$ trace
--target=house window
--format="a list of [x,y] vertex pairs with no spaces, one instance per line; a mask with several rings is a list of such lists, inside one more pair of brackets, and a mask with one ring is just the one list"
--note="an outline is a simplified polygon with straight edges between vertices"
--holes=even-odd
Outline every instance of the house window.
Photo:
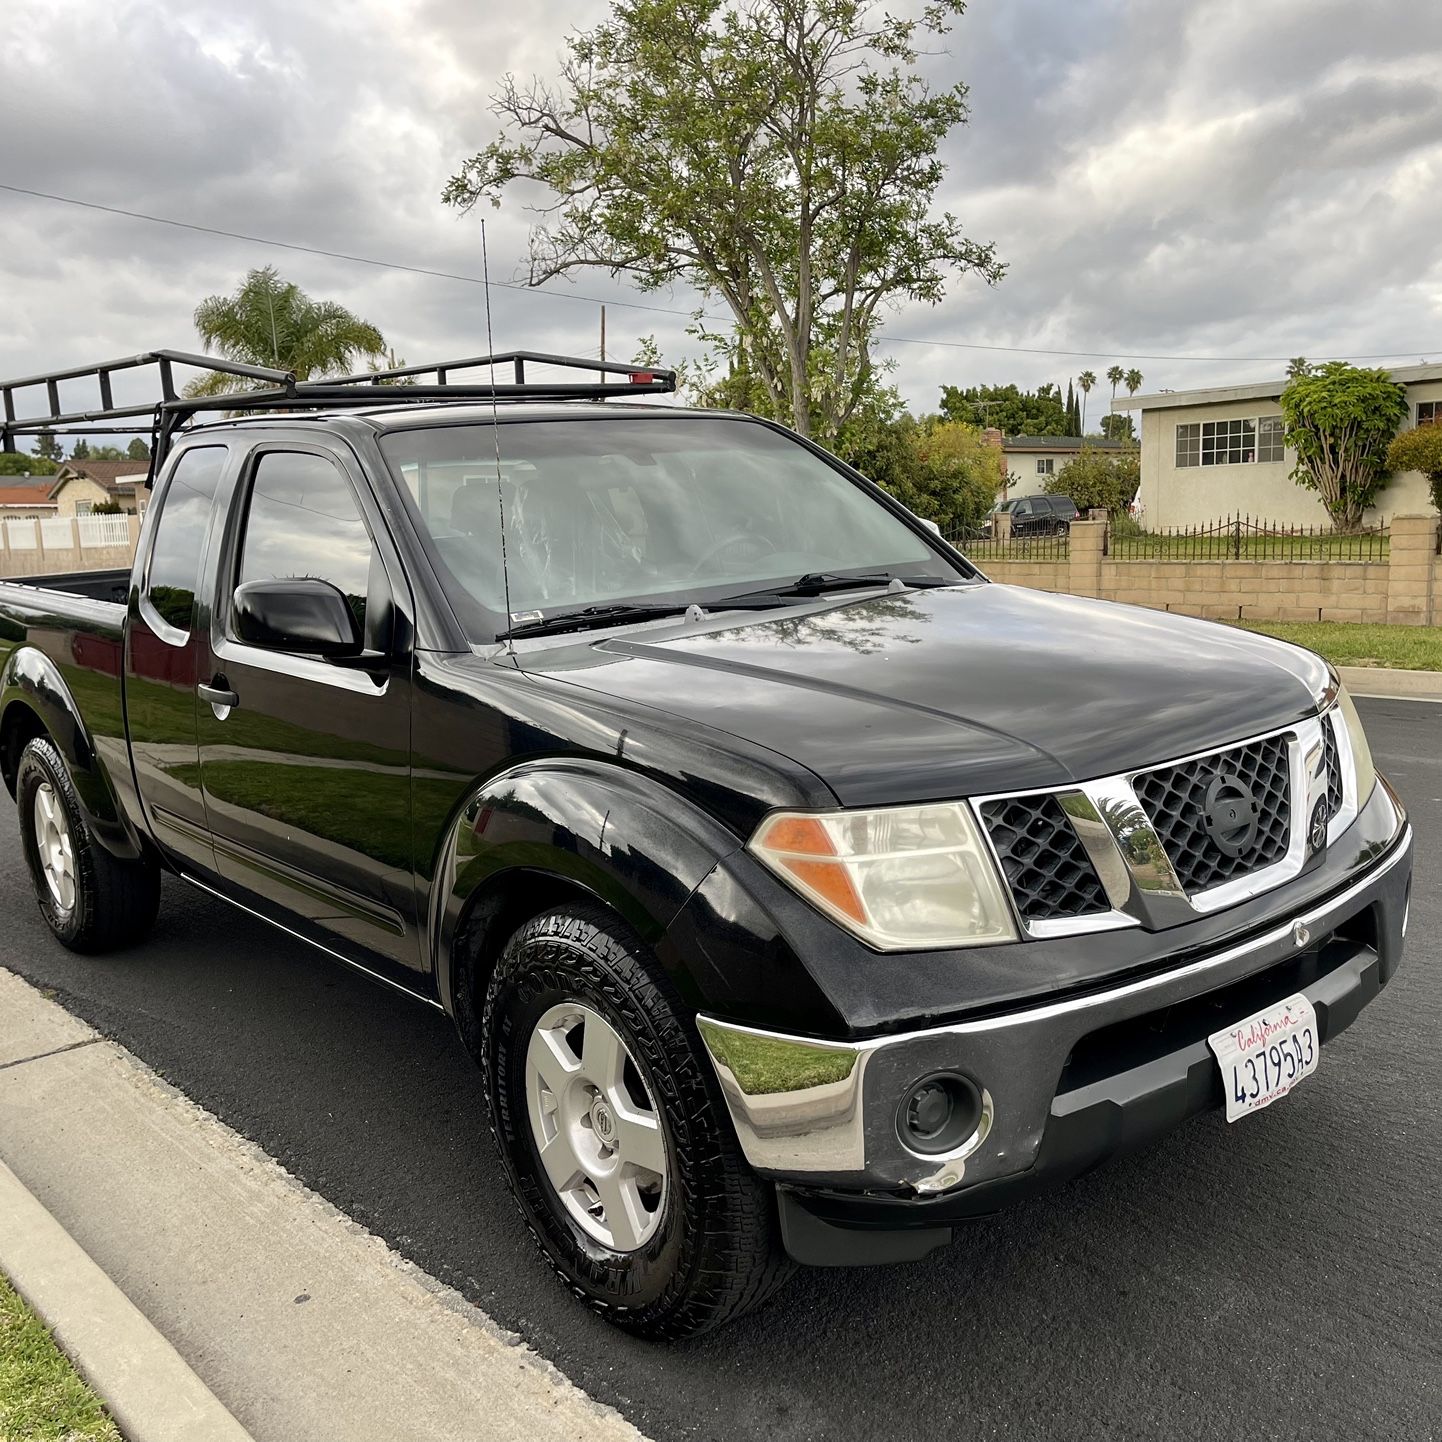
[[1036,473],[1039,475],[1050,475],[1054,474],[1054,458],[1038,458],[1036,461]]
[[1250,463],[1256,459],[1256,423],[1250,419],[1234,419],[1229,421],[1203,422],[1201,428],[1201,465]]
[[1419,425],[1435,421],[1442,421],[1442,401],[1422,401],[1417,404],[1417,418],[1416,423]]
[[92,514],[94,507],[94,503],[89,501],[76,502],[75,512],[76,516]]
[[1200,462],[1200,435],[1201,427],[1199,423],[1176,425],[1176,454],[1175,463],[1177,467],[1197,466]]
[[1258,462],[1279,461],[1284,459],[1283,422],[1280,417],[1262,417],[1257,424],[1257,457]]

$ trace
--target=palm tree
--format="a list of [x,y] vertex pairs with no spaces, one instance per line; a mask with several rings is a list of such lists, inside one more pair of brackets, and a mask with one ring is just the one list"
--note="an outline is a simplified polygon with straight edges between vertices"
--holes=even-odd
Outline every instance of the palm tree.
[[1097,376],[1090,370],[1084,370],[1077,379],[1077,385],[1082,394],[1082,420],[1081,431],[1085,436],[1085,423],[1086,399],[1090,391],[1097,384]]
[[[353,370],[358,359],[383,353],[387,345],[378,329],[334,302],[314,301],[295,284],[284,281],[271,266],[251,270],[233,295],[208,297],[194,310],[194,322],[204,348],[233,361],[291,371],[300,379]],[[186,388],[186,395],[203,396],[264,387],[266,383],[213,372],[191,382]]]
[[1129,395],[1134,395],[1143,383],[1143,373],[1138,369],[1132,368],[1127,370],[1123,379]]
[[1117,386],[1123,382],[1125,373],[1119,364],[1113,364],[1106,373],[1106,377],[1112,385],[1112,400],[1115,400]]
[[1305,377],[1310,373],[1311,365],[1305,357],[1299,356],[1290,359],[1286,369],[1286,375],[1289,380]]

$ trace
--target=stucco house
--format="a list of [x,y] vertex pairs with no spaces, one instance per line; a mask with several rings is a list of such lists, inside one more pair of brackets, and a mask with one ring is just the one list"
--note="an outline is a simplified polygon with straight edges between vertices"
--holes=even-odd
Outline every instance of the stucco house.
[[56,516],[56,503],[49,497],[54,482],[51,477],[39,479],[27,478],[22,482],[0,485],[0,519],[42,519]]
[[1001,502],[1012,496],[1026,496],[1042,493],[1054,475],[1085,448],[1108,453],[1118,453],[1127,449],[1129,442],[1099,438],[1018,435],[1001,439],[1003,466],[1003,482],[997,498]]
[[[1329,517],[1317,494],[1300,486],[1290,477],[1297,458],[1284,444],[1279,399],[1286,379],[1262,383],[1118,397],[1112,403],[1113,412],[1140,411],[1142,516],[1147,529],[1204,525],[1229,516],[1242,515],[1286,525],[1329,525]],[[1442,363],[1393,368],[1390,375],[1407,388],[1408,426],[1442,417]],[[1411,472],[1393,476],[1365,517],[1369,524],[1385,524],[1395,515],[1432,514],[1432,504],[1424,476]]]
[[150,463],[144,460],[103,461],[70,459],[63,462],[51,485],[50,495],[60,516],[86,515],[101,503],[116,503],[125,512],[143,511],[147,494],[144,490]]

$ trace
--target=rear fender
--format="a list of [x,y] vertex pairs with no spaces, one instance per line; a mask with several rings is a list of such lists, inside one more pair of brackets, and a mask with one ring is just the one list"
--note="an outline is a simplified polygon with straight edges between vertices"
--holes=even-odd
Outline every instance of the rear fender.
[[12,652],[0,674],[0,763],[8,791],[14,796],[19,755],[29,735],[44,730],[64,757],[87,825],[106,850],[126,860],[140,856],[143,847],[129,824],[112,781],[74,697],[53,660],[34,647],[22,646]]
[[[517,879],[546,877],[593,896],[623,917],[649,944],[659,947],[673,918],[717,863],[742,845],[731,832],[659,782],[615,764],[572,758],[527,761],[486,781],[471,794],[450,823],[434,870],[430,931],[437,992],[449,1013],[457,1014],[456,986],[462,969],[452,952],[474,899],[506,886],[508,872]],[[685,971],[685,959],[661,950],[669,969]],[[683,992],[696,996],[695,978],[676,976]]]

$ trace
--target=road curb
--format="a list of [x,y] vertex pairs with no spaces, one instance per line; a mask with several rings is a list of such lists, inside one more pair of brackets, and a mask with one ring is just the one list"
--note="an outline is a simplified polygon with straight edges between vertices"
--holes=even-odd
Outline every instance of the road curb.
[[205,1385],[173,1347],[30,1192],[4,1162],[0,1160],[0,1269],[48,1328],[87,1383],[100,1396],[128,1442],[251,1442],[250,1435]]
[[1442,672],[1375,667],[1337,667],[1342,680],[1353,695],[1389,699],[1410,699],[1442,701]]

